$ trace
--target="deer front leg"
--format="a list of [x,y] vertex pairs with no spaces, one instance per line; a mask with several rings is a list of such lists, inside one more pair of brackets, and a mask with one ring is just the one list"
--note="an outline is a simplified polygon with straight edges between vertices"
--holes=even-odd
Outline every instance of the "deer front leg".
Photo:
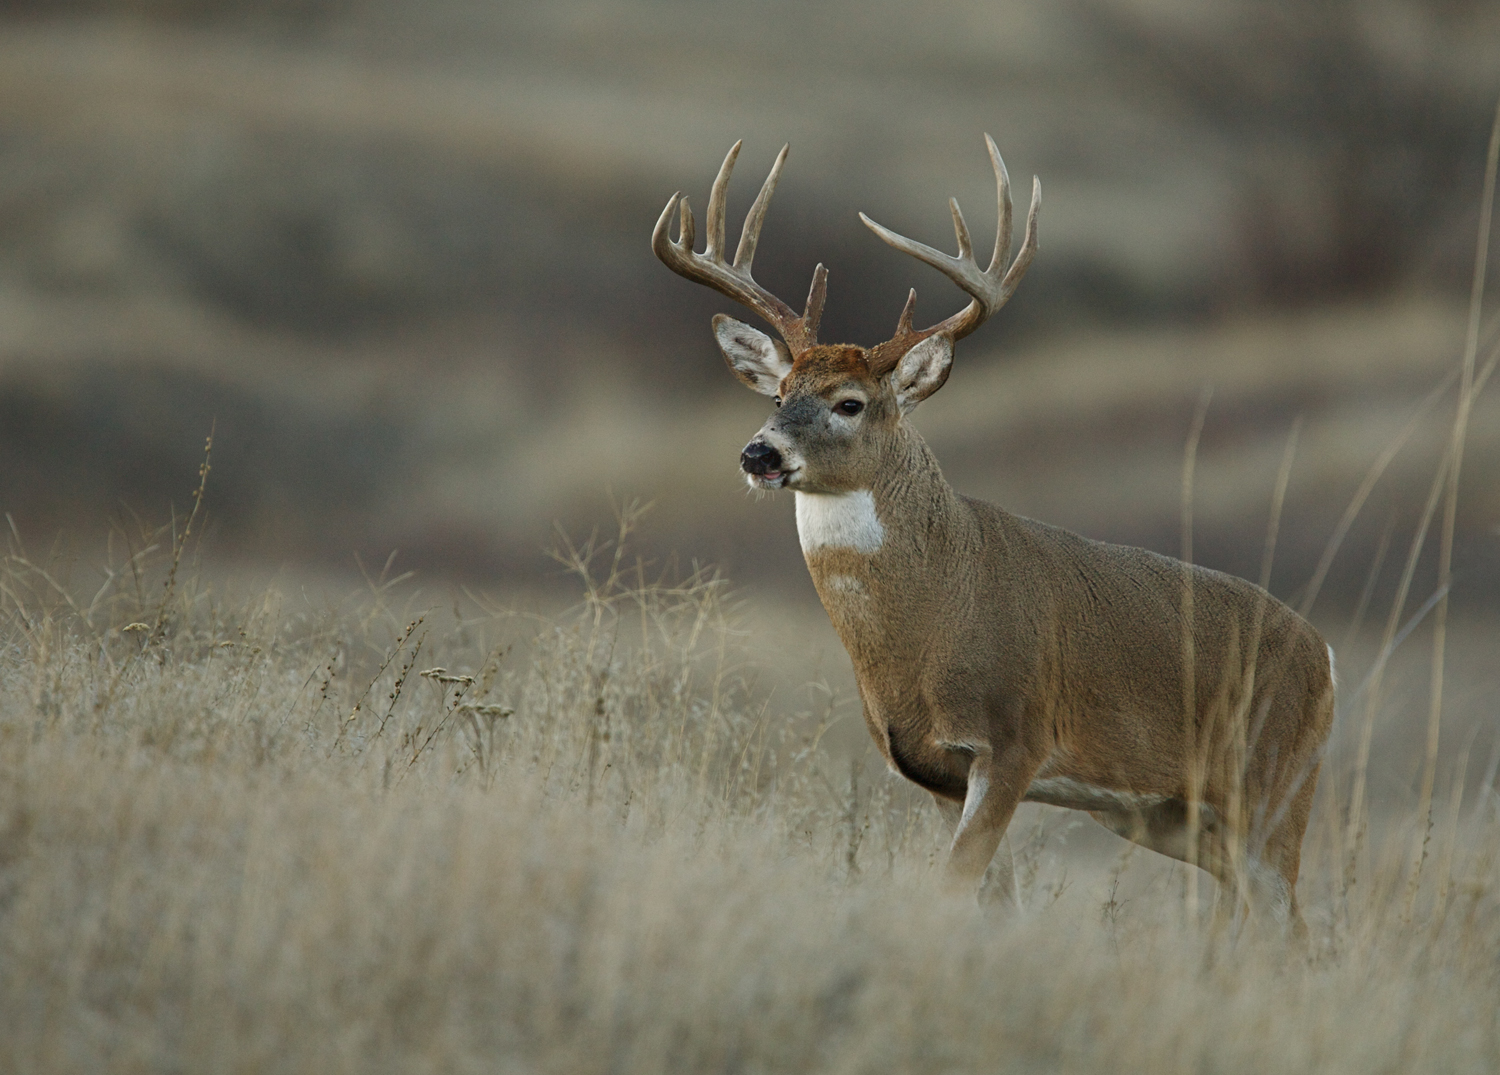
[[[1012,906],[1018,902],[1015,885],[1014,866],[1008,833],[1000,840],[998,849],[985,874],[978,895],[979,903],[984,906]],[[963,813],[963,804],[933,792],[933,797],[941,815],[948,827],[950,838],[956,831]]]
[[1015,809],[1029,781],[1028,762],[1019,751],[1007,751],[998,756],[986,748],[975,752],[969,768],[966,797],[954,834],[944,875],[944,889],[955,894],[974,894],[984,880],[983,902],[1014,901],[1014,876],[1007,847],[1004,862],[990,869]]

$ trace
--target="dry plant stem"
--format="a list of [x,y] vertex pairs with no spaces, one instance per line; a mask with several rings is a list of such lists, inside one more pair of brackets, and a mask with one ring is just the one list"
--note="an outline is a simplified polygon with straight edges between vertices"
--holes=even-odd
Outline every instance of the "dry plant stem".
[[1429,491],[1429,496],[1410,546],[1402,575],[1388,615],[1380,649],[1365,685],[1365,705],[1355,763],[1349,811],[1349,868],[1352,878],[1364,829],[1364,802],[1375,715],[1378,709],[1384,670],[1393,650],[1403,611],[1427,532],[1441,492],[1449,463],[1449,458],[1446,452]]
[[1295,457],[1303,423],[1303,418],[1300,414],[1294,421],[1289,431],[1277,477],[1264,546],[1259,584],[1263,590],[1269,591],[1280,522],[1291,471]]
[[148,639],[148,644],[159,644],[164,637],[169,604],[174,593],[181,557],[201,508],[210,466],[213,437],[213,425],[205,443],[204,458],[199,470],[200,482],[193,494],[193,506],[182,532],[174,543],[173,554],[155,624]]
[[355,720],[370,692],[381,676],[400,653],[413,632],[425,621],[425,614],[408,623],[394,645],[387,653],[376,673],[344,719],[345,724]]
[[1419,608],[1409,616],[1391,640],[1381,650],[1363,681],[1348,696],[1344,701],[1351,707],[1357,702],[1364,698],[1367,691],[1375,680],[1377,672],[1401,647],[1414,630],[1424,622],[1428,614],[1435,608],[1445,591],[1435,590]]
[[437,736],[441,732],[448,726],[453,715],[458,712],[459,707],[472,681],[471,677],[462,677],[471,679],[469,683],[461,685],[456,691],[451,705],[445,705],[442,719],[434,726],[410,757],[400,779],[403,780]]
[[1449,451],[1452,462],[1449,468],[1439,555],[1438,586],[1443,595],[1437,607],[1434,627],[1427,739],[1419,805],[1421,828],[1413,854],[1411,891],[1407,905],[1410,913],[1425,856],[1431,825],[1431,813],[1441,722],[1448,601],[1460,474],[1469,418],[1475,392],[1475,370],[1491,228],[1497,166],[1500,161],[1500,104],[1497,107],[1488,150],[1473,275],[1467,336],[1464,350],[1460,390]]
[[[391,664],[398,657],[417,628],[422,625],[426,617],[425,614],[407,624],[395,644],[388,652],[376,672],[353,705],[349,713],[341,722],[333,743],[330,748],[330,754],[340,746],[351,724],[358,716],[375,685]],[[383,600],[383,591],[375,590],[371,592],[377,603]]]
[[1182,658],[1183,662],[1183,700],[1187,793],[1187,872],[1185,902],[1185,911],[1190,924],[1198,922],[1199,882],[1197,866],[1199,838],[1199,804],[1204,776],[1198,755],[1197,740],[1193,589],[1193,577],[1190,569],[1193,553],[1193,521],[1192,508],[1194,473],[1198,448],[1212,394],[1212,386],[1205,386],[1200,395],[1184,451],[1181,496],[1182,542],[1181,557],[1184,577]]
[[1339,549],[1367,499],[1385,471],[1418,427],[1427,413],[1442,397],[1459,377],[1459,371],[1456,367],[1448,373],[1428,394],[1413,412],[1397,436],[1391,440],[1372,464],[1335,528],[1307,586],[1306,593],[1297,609],[1304,618],[1309,615]]
[[371,739],[371,744],[380,738],[400,701],[408,678],[417,661],[427,636],[425,631],[416,641],[411,650],[408,659],[399,670],[391,692],[388,696],[388,708]]
[[1396,514],[1394,510],[1389,517],[1380,538],[1355,609],[1346,628],[1338,648],[1338,652],[1345,652],[1358,634],[1371,600],[1389,549],[1396,522]]
[[[12,555],[5,557],[8,563],[20,566],[41,580],[58,595],[83,624],[93,630],[93,624],[89,612],[79,607],[69,590],[46,569],[30,561],[26,556],[20,542],[19,533],[11,516],[7,513],[6,517],[21,555]],[[96,640],[102,637],[95,631]]]
[[391,578],[390,571],[398,554],[398,550],[393,549],[389,554],[377,578],[372,578],[357,551],[353,555],[355,562],[374,599],[361,625],[362,629],[368,630],[370,624],[388,613],[386,598],[391,589],[414,576],[414,572],[408,571]]
[[[211,423],[211,428],[205,442],[204,457],[199,470],[200,482],[193,495],[193,506],[182,532],[174,538],[172,559],[155,620],[143,645],[131,651],[124,661],[117,665],[111,660],[112,672],[106,687],[96,695],[93,707],[96,713],[103,713],[112,703],[128,668],[145,649],[164,641],[170,604],[176,590],[176,581],[182,555],[202,506],[207,477],[211,469],[211,454],[215,425]],[[145,604],[140,569],[141,560],[156,547],[153,543],[130,555],[127,562],[131,569],[136,588],[138,605]],[[158,653],[158,662],[165,664],[166,654],[164,650]],[[92,626],[89,616],[80,615],[86,626]],[[6,515],[14,534],[16,525]],[[100,651],[105,651],[100,637]]]
[[1455,764],[1451,782],[1448,827],[1438,873],[1437,885],[1432,911],[1432,920],[1436,923],[1440,922],[1446,910],[1452,884],[1452,872],[1458,839],[1458,830],[1461,818],[1462,799],[1466,775],[1473,746],[1481,726],[1477,723],[1472,729]]

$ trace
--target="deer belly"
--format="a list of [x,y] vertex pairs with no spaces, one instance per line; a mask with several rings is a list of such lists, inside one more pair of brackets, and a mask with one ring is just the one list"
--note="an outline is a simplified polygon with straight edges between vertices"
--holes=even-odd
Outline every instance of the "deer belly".
[[1171,796],[1153,793],[1143,793],[1099,786],[1067,776],[1047,776],[1034,779],[1023,796],[1023,800],[1079,810],[1112,813],[1140,811],[1167,801]]

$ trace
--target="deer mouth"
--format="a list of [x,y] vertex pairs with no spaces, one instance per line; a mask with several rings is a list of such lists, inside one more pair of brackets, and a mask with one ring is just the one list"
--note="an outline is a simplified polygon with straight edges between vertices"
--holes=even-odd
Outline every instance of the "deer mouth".
[[778,489],[783,488],[795,477],[796,470],[776,470],[758,474],[749,475],[753,485],[758,488]]

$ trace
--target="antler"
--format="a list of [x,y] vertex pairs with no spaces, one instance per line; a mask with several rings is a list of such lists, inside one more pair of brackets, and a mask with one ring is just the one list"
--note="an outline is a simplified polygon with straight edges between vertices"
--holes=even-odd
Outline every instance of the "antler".
[[[727,189],[742,142],[737,140],[727,154],[712,187],[707,212],[707,244],[703,255],[693,251],[696,236],[694,220],[687,198],[678,192],[669,200],[654,229],[651,247],[658,257],[677,274],[717,290],[754,311],[776,328],[794,356],[816,345],[818,328],[826,295],[827,270],[821,263],[816,267],[804,311],[800,317],[788,305],[753,280],[751,269],[766,211],[790,148],[784,145],[747,216],[732,266],[723,255]],[[675,211],[680,207],[679,237],[675,242],[670,239],[670,224]]]
[[915,288],[910,293],[893,339],[872,349],[872,365],[889,370],[914,343],[938,333],[946,333],[956,342],[974,331],[1009,299],[1038,251],[1037,230],[1040,205],[1040,182],[1035,177],[1024,242],[1013,263],[1005,270],[1003,258],[1009,254],[1012,238],[1012,207],[1008,174],[993,139],[987,133],[985,137],[996,178],[999,216],[995,246],[988,268],[981,272],[975,260],[970,235],[956,199],[949,198],[959,249],[958,257],[952,257],[922,243],[900,236],[860,213],[861,220],[887,244],[941,271],[973,298],[964,310],[920,332],[911,327],[915,306]]

